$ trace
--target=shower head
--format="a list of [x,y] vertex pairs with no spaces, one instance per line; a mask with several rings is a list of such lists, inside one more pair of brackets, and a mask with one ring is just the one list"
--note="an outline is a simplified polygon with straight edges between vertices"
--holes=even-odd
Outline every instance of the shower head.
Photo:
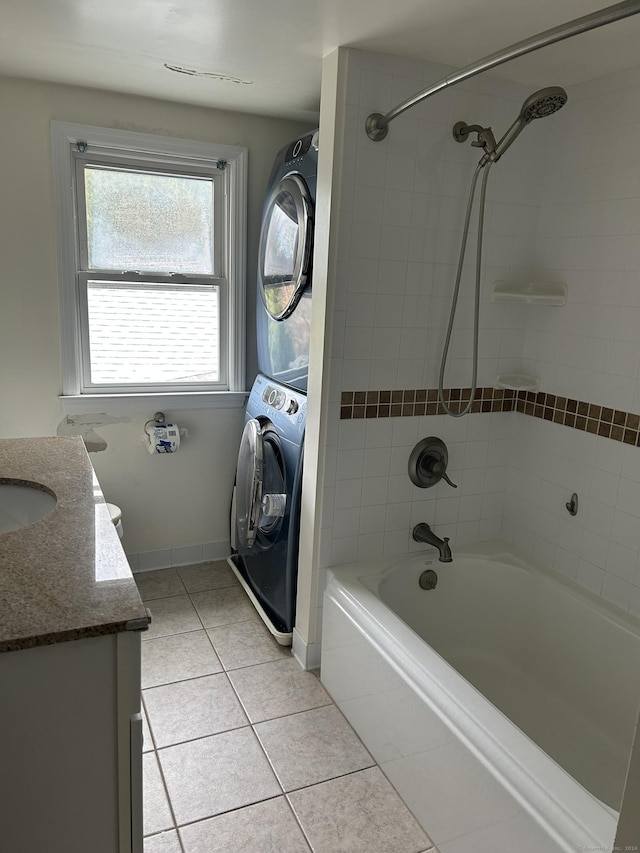
[[520,117],[527,123],[534,119],[548,116],[560,109],[566,102],[568,98],[566,91],[560,87],[548,87],[534,93],[525,100],[521,109]]
[[552,114],[564,106],[568,98],[566,91],[560,87],[548,87],[534,93],[526,99],[522,106],[519,116],[497,144],[490,158],[495,162],[500,158],[524,128],[528,124],[535,119],[542,118]]

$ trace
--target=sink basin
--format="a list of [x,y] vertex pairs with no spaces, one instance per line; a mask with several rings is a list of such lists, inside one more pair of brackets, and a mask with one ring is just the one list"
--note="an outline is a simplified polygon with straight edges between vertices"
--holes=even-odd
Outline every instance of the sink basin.
[[40,520],[50,513],[55,508],[57,500],[55,496],[37,484],[26,484],[22,482],[9,481],[0,483],[0,534],[16,530]]

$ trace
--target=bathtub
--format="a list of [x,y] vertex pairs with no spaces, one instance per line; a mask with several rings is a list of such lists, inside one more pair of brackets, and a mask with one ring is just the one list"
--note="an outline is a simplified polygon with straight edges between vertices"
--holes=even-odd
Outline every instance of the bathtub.
[[[530,561],[504,543],[494,542],[456,550],[451,564],[437,562],[431,551],[329,569],[324,601],[321,677],[326,688],[442,853],[467,853],[486,849],[496,853],[550,853],[612,848],[640,702],[640,623],[560,575]],[[425,590],[419,586],[419,575],[430,570],[437,572],[437,587]]]

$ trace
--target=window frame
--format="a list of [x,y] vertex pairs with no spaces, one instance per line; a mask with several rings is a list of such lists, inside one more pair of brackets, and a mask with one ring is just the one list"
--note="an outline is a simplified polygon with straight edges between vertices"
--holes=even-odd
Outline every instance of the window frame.
[[[139,410],[162,404],[169,408],[190,408],[243,405],[245,398],[245,355],[247,160],[247,148],[64,122],[51,122],[51,131],[58,246],[58,268],[62,346],[62,404],[68,412],[104,411],[107,402],[113,410]],[[115,386],[94,385],[89,382],[88,333],[85,284],[88,279],[179,282],[182,276],[147,273],[128,277],[121,272],[83,269],[81,261],[87,250],[82,244],[78,218],[82,213],[84,189],[78,194],[77,175],[83,164],[90,161],[110,167],[136,168],[173,174],[214,175],[214,215],[222,216],[219,239],[221,243],[214,251],[214,275],[202,278],[220,287],[220,368],[226,372],[225,384],[212,387],[211,383],[189,383],[181,387],[161,385]],[[221,268],[215,268],[217,254]],[[188,275],[189,280],[200,277]]]

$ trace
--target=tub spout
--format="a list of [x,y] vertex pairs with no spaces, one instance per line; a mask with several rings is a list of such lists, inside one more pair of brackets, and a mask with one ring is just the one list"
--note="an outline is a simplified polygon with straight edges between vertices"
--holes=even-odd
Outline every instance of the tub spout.
[[428,524],[424,523],[418,523],[413,530],[413,540],[432,545],[438,549],[440,554],[439,559],[440,562],[452,562],[452,557],[448,537],[440,538],[434,533]]

